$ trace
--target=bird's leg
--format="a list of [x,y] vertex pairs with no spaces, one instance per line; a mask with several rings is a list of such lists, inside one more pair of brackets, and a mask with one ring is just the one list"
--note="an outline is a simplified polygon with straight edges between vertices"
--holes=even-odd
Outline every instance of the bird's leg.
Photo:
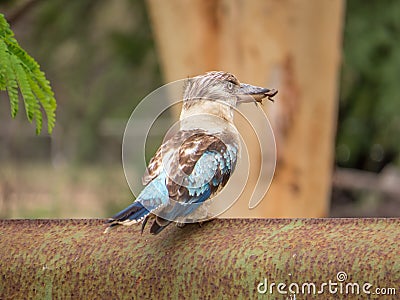
[[141,230],[141,235],[142,235],[144,230],[149,218],[149,216],[146,216],[142,223]]

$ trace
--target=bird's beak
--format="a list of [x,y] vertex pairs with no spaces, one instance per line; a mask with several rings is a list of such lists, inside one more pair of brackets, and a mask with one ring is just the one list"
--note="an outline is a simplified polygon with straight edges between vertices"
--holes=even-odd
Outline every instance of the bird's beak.
[[275,89],[271,89],[259,87],[248,84],[241,84],[237,94],[237,102],[240,103],[262,102],[263,99],[267,97],[268,100],[273,101],[275,100],[271,97],[273,97],[279,92]]

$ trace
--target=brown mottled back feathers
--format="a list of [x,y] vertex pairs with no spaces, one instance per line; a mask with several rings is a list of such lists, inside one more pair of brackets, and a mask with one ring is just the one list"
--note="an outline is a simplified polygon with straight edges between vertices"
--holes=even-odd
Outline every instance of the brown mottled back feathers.
[[[179,131],[170,139],[163,143],[149,163],[147,170],[142,180],[143,184],[147,184],[159,175],[163,169],[163,155],[168,151],[173,151],[173,155],[168,169],[169,175],[166,183],[170,199],[177,201],[187,198],[188,191],[186,187],[181,185],[184,179],[191,174],[199,158],[207,151],[216,151],[222,153],[226,152],[226,146],[219,137],[207,133],[203,130],[196,129],[185,131]],[[221,174],[219,169],[214,176],[223,176],[221,187],[224,186],[229,178],[230,174]]]
[[172,149],[176,151],[183,142],[196,132],[197,133],[205,133],[205,130],[195,130],[182,131],[178,131],[173,137],[162,144],[157,151],[153,157],[149,162],[146,172],[143,176],[142,181],[143,185],[146,185],[160,174],[163,169],[163,154]]

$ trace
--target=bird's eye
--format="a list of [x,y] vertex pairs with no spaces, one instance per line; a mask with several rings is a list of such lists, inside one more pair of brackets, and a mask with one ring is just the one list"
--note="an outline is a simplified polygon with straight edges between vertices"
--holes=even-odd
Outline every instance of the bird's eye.
[[232,90],[234,86],[235,85],[231,82],[228,82],[228,85],[227,86],[229,90]]

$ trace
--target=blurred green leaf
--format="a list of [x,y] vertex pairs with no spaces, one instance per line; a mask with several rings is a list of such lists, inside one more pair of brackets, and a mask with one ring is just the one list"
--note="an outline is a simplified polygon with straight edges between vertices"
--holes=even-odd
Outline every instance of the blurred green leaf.
[[48,132],[51,133],[55,123],[55,118],[56,102],[49,82],[45,77],[44,73],[40,69],[39,64],[24,50],[20,46],[16,40],[3,14],[0,14],[0,90],[7,90],[8,95],[10,100],[11,112],[12,117],[15,117],[18,111],[19,96],[18,95],[18,86],[23,97],[27,118],[30,122],[35,119],[36,125],[36,133],[39,134],[42,128],[42,113],[41,108],[42,106],[48,118]]

